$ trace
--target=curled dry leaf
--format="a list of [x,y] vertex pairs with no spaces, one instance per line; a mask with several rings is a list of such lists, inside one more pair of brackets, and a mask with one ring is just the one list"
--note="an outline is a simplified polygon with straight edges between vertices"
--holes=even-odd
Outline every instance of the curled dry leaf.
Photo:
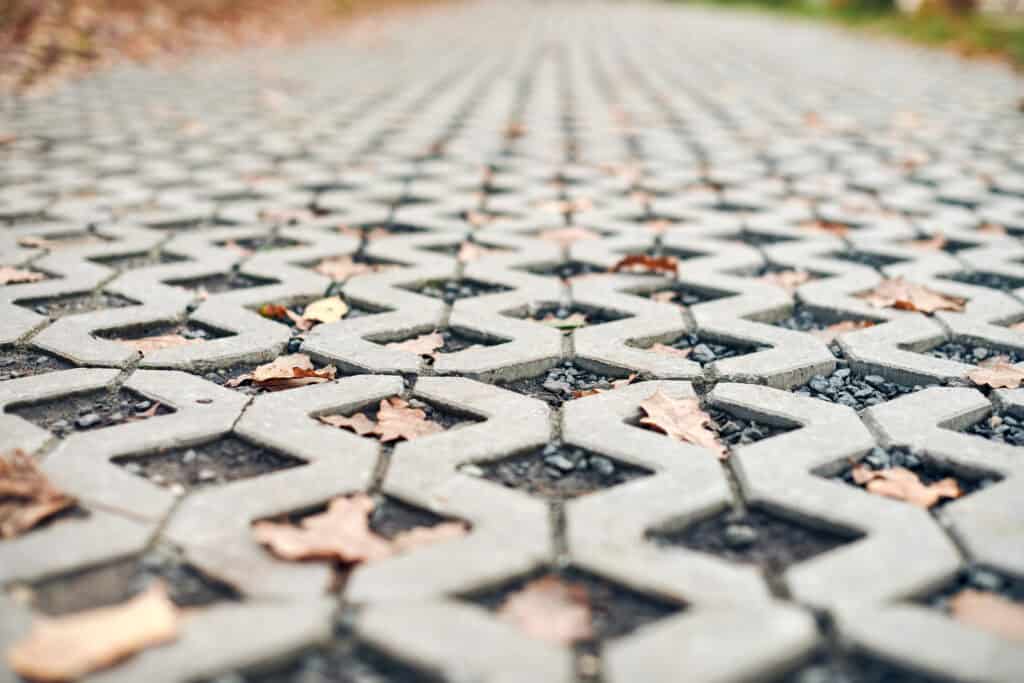
[[965,589],[953,596],[948,603],[953,618],[967,625],[1011,641],[1024,642],[1024,606],[999,594],[971,589]]
[[547,576],[528,583],[519,591],[508,596],[497,612],[498,617],[515,625],[528,635],[535,638],[560,645],[567,645],[593,637],[591,609],[586,591],[582,586],[565,583],[553,576]]
[[728,455],[727,449],[718,439],[716,434],[711,428],[711,417],[701,409],[699,401],[695,398],[672,398],[659,389],[638,405],[647,415],[640,420],[641,424],[663,433],[674,439],[702,447],[712,451],[721,459],[726,459]]
[[573,313],[561,319],[553,314],[548,315],[539,321],[546,325],[567,332],[587,325],[587,319],[585,315],[581,313]]
[[163,585],[156,582],[145,592],[120,605],[91,610],[61,617],[36,621],[27,636],[13,645],[7,652],[7,661],[11,669],[27,680],[52,682],[71,681],[110,666],[145,649],[175,640],[178,634],[180,616],[176,607],[170,600]]
[[349,255],[321,260],[315,267],[313,271],[331,278],[334,282],[343,282],[353,277],[385,271],[397,267],[389,264],[373,264],[356,262]]
[[600,235],[594,231],[581,227],[576,226],[570,227],[550,229],[542,231],[538,234],[539,238],[548,241],[554,242],[564,247],[568,246],[578,241],[599,239]]
[[837,336],[846,332],[868,328],[875,325],[874,321],[860,320],[847,320],[835,323],[820,330],[812,330],[812,334],[826,342],[830,343],[835,340]]
[[441,333],[436,331],[431,333],[418,336],[412,339],[400,342],[394,342],[386,344],[385,348],[405,351],[424,356],[435,357],[437,350],[444,346],[445,341]]
[[331,381],[336,378],[336,367],[330,366],[317,370],[309,356],[299,353],[282,356],[269,363],[257,367],[250,373],[244,374],[225,382],[225,386],[234,387],[247,383],[251,383],[271,391],[285,390],[303,386]]
[[0,285],[17,284],[36,282],[47,279],[45,275],[41,273],[19,269],[7,266],[0,266]]
[[630,272],[669,272],[675,274],[678,272],[678,261],[675,257],[669,256],[665,256],[655,257],[644,254],[635,254],[626,256],[622,259],[611,268],[609,272],[620,272],[624,270]]
[[948,242],[947,238],[941,233],[937,233],[930,238],[910,241],[906,243],[909,247],[920,250],[927,251],[941,251],[947,246]]
[[33,528],[46,519],[74,505],[75,499],[65,494],[50,483],[33,459],[23,451],[16,450],[4,456],[0,456],[0,539],[13,538]]
[[945,295],[918,284],[911,283],[901,278],[883,280],[872,290],[857,296],[876,308],[890,308],[928,313],[942,310],[958,312],[964,310],[966,299]]
[[656,343],[650,347],[649,350],[656,353],[684,358],[688,358],[692,352],[693,348],[680,349],[660,343]]
[[862,464],[853,467],[851,474],[855,483],[864,487],[871,493],[904,501],[925,509],[932,507],[944,498],[949,499],[959,498],[962,494],[958,482],[952,478],[946,478],[928,485],[923,484],[917,474],[910,470],[902,467],[874,470]]
[[170,334],[132,339],[120,339],[116,341],[130,346],[143,353],[143,354],[164,349],[200,343],[203,341],[199,339],[191,339],[175,334]]
[[1001,235],[1005,235],[1007,231],[1005,227],[999,224],[991,223],[984,223],[977,228],[977,232],[985,234]]
[[800,286],[813,279],[812,275],[806,271],[790,270],[768,273],[758,279],[763,282],[774,285],[791,292],[796,290]]
[[1024,381],[1024,369],[1010,363],[999,361],[992,363],[986,363],[984,367],[979,367],[967,373],[967,377],[975,384],[981,386],[988,386],[992,388],[1004,388],[1017,389]]

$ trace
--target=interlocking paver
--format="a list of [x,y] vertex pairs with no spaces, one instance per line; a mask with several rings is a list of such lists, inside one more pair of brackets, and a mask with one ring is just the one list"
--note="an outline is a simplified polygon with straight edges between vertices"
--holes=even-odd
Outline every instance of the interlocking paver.
[[[176,642],[129,659],[87,680],[218,681],[278,680],[306,682],[339,652],[362,646],[433,681],[791,681],[866,660],[927,679],[1015,683],[1024,677],[1020,643],[953,619],[941,604],[964,584],[1021,599],[1012,589],[1024,574],[1021,484],[1024,390],[975,387],[966,374],[996,357],[1024,359],[1024,172],[1018,76],[1000,67],[800,24],[666,3],[476,1],[382,19],[377,34],[200,59],[171,70],[119,66],[35,99],[5,101],[0,129],[15,139],[0,147],[0,265],[32,273],[0,289],[0,454],[22,448],[77,505],[18,538],[0,539],[0,647],[16,641],[37,615],[36,591],[68,591],[83,576],[166,549],[204,580],[223,583],[232,600],[196,608]],[[386,528],[462,521],[467,534],[354,567],[280,560],[252,537],[254,522],[303,519],[337,496],[369,493]],[[591,577],[612,600],[635,594],[670,606],[659,618],[570,647],[531,638],[479,600],[544,572]],[[852,484],[851,467],[881,458],[960,479],[965,495],[925,510]],[[640,404],[656,392],[699,401],[728,445],[728,458],[643,427]],[[395,445],[321,423],[322,415],[377,415],[379,401],[395,396],[423,405],[444,431]],[[226,381],[282,355],[300,352],[339,371],[335,380],[278,392],[234,388]],[[894,276],[967,300],[963,310],[933,313],[872,306],[863,295]],[[327,296],[340,296],[351,310],[341,320],[308,329],[260,314],[267,303],[296,311]],[[200,342],[140,353],[124,340],[181,333]],[[626,255],[671,258],[676,270],[611,272]],[[437,331],[446,343],[426,356],[387,345]],[[346,257],[364,270],[332,279],[319,263]],[[764,279],[794,269],[809,275],[790,289]],[[865,323],[826,341],[820,331],[842,320]],[[0,664],[0,681],[19,680]]]

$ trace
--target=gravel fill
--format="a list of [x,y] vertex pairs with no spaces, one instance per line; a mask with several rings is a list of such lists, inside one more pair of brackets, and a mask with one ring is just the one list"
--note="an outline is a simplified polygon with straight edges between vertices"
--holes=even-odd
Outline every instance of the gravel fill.
[[574,304],[564,304],[547,303],[528,307],[527,318],[540,322],[549,316],[553,316],[559,319],[565,319],[574,314],[582,314],[586,319],[586,327],[624,319],[632,317],[632,315],[608,309],[587,307]]
[[859,412],[867,408],[922,389],[929,385],[903,385],[892,382],[880,375],[857,375],[847,365],[845,361],[839,359],[837,368],[830,376],[816,375],[793,392],[798,395],[811,397],[848,406]]
[[898,263],[906,262],[906,259],[880,254],[856,250],[847,250],[843,251],[834,252],[828,255],[833,258],[867,266],[878,269]]
[[458,300],[507,291],[511,288],[500,285],[482,282],[477,280],[463,278],[456,279],[437,280],[425,283],[417,287],[407,288],[413,291],[433,298],[442,299],[446,303],[451,304]]
[[[295,240],[274,235],[272,236],[267,236],[230,240],[231,243],[248,250],[255,252],[269,251],[284,248],[299,246],[301,243]],[[229,241],[217,242],[217,246],[225,246]]]
[[236,290],[268,285],[277,283],[277,280],[262,278],[246,275],[236,271],[227,272],[205,277],[166,281],[167,284],[198,292],[204,291],[210,294],[216,294]]
[[206,576],[187,564],[181,554],[169,545],[161,544],[141,556],[79,571],[39,582],[31,586],[33,607],[47,615],[54,616],[121,603],[140,593],[155,580],[161,580],[167,586],[171,600],[180,607],[195,607],[240,600],[238,593],[228,585]]
[[654,473],[644,468],[631,465],[591,451],[554,442],[541,449],[491,462],[465,465],[460,468],[462,472],[482,477],[509,487],[554,500],[563,500],[577,497],[646,476]]
[[1000,356],[1009,357],[1009,363],[1018,363],[1024,360],[1024,354],[1017,351],[999,349],[977,344],[948,342],[922,353],[937,358],[945,359],[967,364],[976,364]]
[[566,261],[566,262],[527,267],[525,270],[536,275],[557,277],[563,280],[568,280],[582,275],[597,274],[603,274],[609,272],[606,268],[589,263],[574,260]]
[[720,238],[727,241],[738,242],[754,247],[759,247],[795,241],[796,238],[768,233],[747,231],[724,236]]
[[496,340],[492,337],[485,336],[450,328],[440,331],[445,343],[438,351],[440,353],[454,353],[468,348],[481,346],[486,347],[496,346],[506,342],[509,340]]
[[[613,388],[613,382],[619,378],[595,372],[579,367],[569,360],[550,369],[544,374],[535,377],[499,384],[503,388],[535,398],[543,400],[553,406],[559,406],[564,402],[573,399],[575,393],[596,389],[609,390]],[[629,373],[624,370],[622,377]]]
[[965,429],[965,433],[981,436],[990,440],[1016,446],[1024,446],[1024,419],[1007,413],[997,413],[982,420]]
[[56,319],[66,316],[102,310],[138,305],[139,302],[115,294],[104,292],[89,292],[85,293],[43,298],[17,300],[16,304],[52,319]]
[[395,498],[384,496],[378,496],[375,507],[370,517],[370,526],[373,531],[380,535],[390,539],[402,532],[419,527],[432,527],[453,519],[440,516],[430,511],[406,503]]
[[219,485],[305,464],[303,460],[274,452],[233,436],[228,436],[218,440],[186,448],[116,458],[114,462],[132,473],[144,478],[157,485],[168,488],[179,494],[211,486]]
[[917,600],[918,604],[926,605],[948,613],[949,609],[948,600],[964,589],[972,589],[997,594],[1011,601],[1024,604],[1024,579],[1013,577],[999,571],[983,566],[972,565],[958,574],[955,578],[939,589]]
[[740,418],[724,410],[713,407],[705,409],[712,419],[712,427],[717,433],[720,440],[728,446],[732,447],[745,445],[753,443],[794,430],[797,426],[769,424],[757,420]]
[[668,302],[684,306],[692,306],[698,304],[721,299],[733,295],[732,293],[709,290],[703,290],[683,285],[674,285],[674,286],[655,290],[645,295],[647,298],[658,299],[657,295],[663,292],[672,292],[673,296]]
[[56,371],[74,368],[73,364],[50,354],[34,349],[27,349],[8,347],[0,348],[0,381],[22,377],[34,376]]
[[113,393],[102,390],[65,395],[48,401],[8,406],[6,412],[20,417],[60,437],[76,431],[87,431],[169,414],[176,411],[161,403],[154,416],[149,416],[145,413],[152,409],[154,402],[138,393],[127,389],[122,389]]
[[97,337],[116,341],[121,340],[134,340],[156,336],[173,335],[179,335],[187,339],[209,340],[234,336],[236,334],[207,325],[189,320],[184,322],[176,323],[159,323],[139,325],[99,331],[93,334]]
[[767,571],[776,572],[857,539],[852,532],[846,533],[809,526],[757,508],[752,508],[744,515],[729,510],[698,521],[678,530],[653,532],[648,535],[658,545],[679,546],[714,555],[730,561],[757,565]]
[[958,282],[1009,292],[1024,287],[1024,278],[1019,278],[1006,275],[988,272],[971,271],[956,274],[948,278]]
[[779,679],[776,683],[951,683],[950,679],[940,679],[929,675],[900,668],[886,662],[860,654],[853,654],[838,656],[819,654],[803,666]]
[[688,359],[698,363],[703,366],[721,360],[746,355],[770,348],[766,347],[751,346],[718,340],[712,340],[695,333],[685,334],[666,344],[679,350],[692,349]]

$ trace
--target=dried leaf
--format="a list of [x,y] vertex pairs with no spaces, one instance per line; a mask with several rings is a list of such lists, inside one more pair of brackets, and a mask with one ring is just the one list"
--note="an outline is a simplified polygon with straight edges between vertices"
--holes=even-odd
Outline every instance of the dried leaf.
[[651,293],[650,298],[654,301],[662,303],[675,303],[676,293],[670,289]]
[[17,284],[35,282],[41,281],[46,279],[46,274],[19,269],[7,266],[0,266],[0,285]]
[[443,522],[431,527],[416,527],[396,534],[391,540],[392,546],[396,552],[405,552],[414,548],[465,536],[468,532],[468,528],[463,522]]
[[874,321],[860,320],[848,320],[835,323],[820,330],[812,330],[810,333],[828,343],[834,341],[838,335],[851,331],[868,328],[875,325]]
[[599,239],[601,237],[598,233],[582,227],[575,226],[545,230],[539,233],[538,238],[554,242],[564,247],[566,247],[578,241]]
[[492,254],[496,253],[496,250],[486,248],[471,242],[463,242],[457,255],[457,261],[464,263],[469,263],[480,259]]
[[565,331],[570,331],[587,325],[587,320],[585,315],[581,313],[573,313],[563,318],[559,318],[553,314],[549,314],[544,318],[539,321],[544,324],[557,329]]
[[445,341],[441,333],[436,331],[431,333],[418,336],[412,339],[400,342],[394,342],[386,344],[385,348],[405,351],[424,356],[432,357],[436,356],[436,351],[444,346]]
[[298,527],[289,523],[259,522],[253,525],[253,534],[256,541],[266,546],[279,558],[291,561],[308,560],[333,560],[349,564],[381,559],[392,555],[390,543],[369,528],[369,515],[375,506],[373,500],[365,494],[360,493],[349,497],[340,497],[332,500],[325,512],[302,519]]
[[659,389],[654,393],[638,405],[647,414],[639,421],[644,425],[666,434],[676,440],[696,445],[712,451],[721,459],[725,459],[729,456],[726,448],[718,439],[711,427],[711,417],[701,409],[697,398],[684,398],[678,399],[670,397]]
[[611,268],[609,272],[620,272],[624,270],[631,272],[669,272],[675,274],[678,272],[678,261],[675,257],[669,256],[654,257],[644,254],[634,254],[626,256],[622,259]]
[[953,618],[967,625],[1011,641],[1024,642],[1024,606],[998,594],[971,589],[964,589],[952,597],[948,603]]
[[812,275],[806,271],[790,270],[775,272],[768,273],[758,279],[768,284],[774,285],[791,292],[795,291],[798,287],[813,279]]
[[1022,321],[1009,325],[1009,329],[1017,331],[1024,331],[1024,321]]
[[1000,235],[1005,235],[1007,232],[1005,227],[999,224],[991,223],[984,223],[977,228],[977,232],[985,234]]
[[250,249],[239,244],[233,240],[229,240],[220,245],[225,249],[234,253],[239,256],[244,257],[251,256],[254,252]]
[[203,341],[199,339],[191,339],[175,334],[170,334],[132,339],[118,339],[119,342],[130,346],[143,353],[143,354],[164,349],[200,343]]
[[316,323],[332,323],[342,319],[349,309],[346,303],[339,296],[335,296],[318,300],[311,303],[303,310],[302,319]]
[[910,241],[906,243],[909,247],[920,250],[927,251],[940,251],[944,249],[948,243],[947,238],[941,233],[937,233],[930,238]]
[[983,366],[968,372],[967,377],[975,384],[981,386],[988,386],[994,388],[1004,388],[1017,389],[1024,380],[1024,369],[1010,363],[998,361],[987,363]]
[[264,304],[259,309],[259,314],[266,318],[285,321],[290,320],[290,312],[285,306],[277,304]]
[[33,528],[53,515],[74,505],[75,499],[65,494],[50,483],[45,475],[30,456],[21,450],[16,450],[4,456],[0,456],[0,539],[13,538]]
[[504,135],[506,139],[513,140],[523,137],[527,134],[527,129],[524,124],[517,122],[510,122],[506,128]]
[[250,373],[244,374],[225,382],[225,386],[236,387],[249,382],[271,391],[278,391],[331,381],[336,378],[336,368],[330,365],[317,371],[308,355],[299,353],[282,356],[269,363],[257,367]]
[[692,352],[693,348],[680,349],[660,343],[656,343],[649,348],[650,351],[660,354],[688,358]]
[[845,236],[849,232],[849,228],[846,224],[821,220],[815,220],[799,224],[799,227],[806,230],[817,232],[821,232],[839,237]]
[[944,498],[953,499],[960,497],[962,493],[956,479],[946,478],[928,485],[923,484],[917,474],[910,470],[902,467],[875,470],[859,463],[851,472],[854,482],[865,487],[871,493],[904,501],[925,509],[932,507]]
[[673,223],[671,221],[664,219],[658,219],[654,220],[645,221],[644,226],[655,234],[661,235],[669,231],[673,227]]
[[12,670],[27,679],[38,681],[71,681],[110,666],[145,649],[177,639],[179,612],[169,598],[163,585],[157,582],[145,592],[120,605],[91,610],[53,619],[41,619],[35,622],[27,636],[13,645],[7,652],[7,661]]
[[396,397],[382,400],[379,405],[379,409],[377,417],[378,423],[375,433],[380,437],[380,441],[384,443],[401,439],[411,440],[443,431],[443,427],[437,423],[427,420],[425,411],[417,408],[411,408],[406,401],[400,398]]
[[322,260],[314,267],[314,271],[331,278],[334,282],[343,282],[353,277],[381,272],[398,267],[387,264],[374,264],[355,262],[350,255]]
[[548,576],[529,582],[519,591],[508,596],[498,611],[499,618],[514,624],[531,637],[561,645],[567,645],[593,637],[591,609],[586,591],[582,586],[564,583],[556,577]]
[[630,373],[626,378],[616,379],[611,382],[613,389],[618,389],[623,388],[635,382],[638,377],[638,373]]
[[901,278],[883,280],[872,290],[857,296],[873,306],[879,308],[890,308],[928,313],[943,310],[959,312],[964,310],[966,299],[949,296],[936,292],[924,286],[908,282]]
[[336,415],[322,416],[318,418],[321,422],[338,428],[347,429],[355,433],[360,436],[366,436],[374,433],[377,424],[363,413],[356,413],[350,417],[346,416]]

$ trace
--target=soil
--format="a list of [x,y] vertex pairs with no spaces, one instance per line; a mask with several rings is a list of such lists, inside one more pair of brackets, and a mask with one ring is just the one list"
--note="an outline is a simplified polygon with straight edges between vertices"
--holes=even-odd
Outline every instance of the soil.
[[649,536],[656,544],[667,546],[681,546],[701,552],[708,553],[733,562],[757,565],[768,572],[776,572],[855,540],[858,536],[852,532],[843,532],[810,526],[759,508],[752,508],[744,515],[729,510],[698,521],[678,530],[650,532]]
[[1024,286],[1024,278],[1019,278],[1006,275],[988,272],[970,271],[950,275],[949,279],[967,284],[996,289],[1006,292],[1011,292]]
[[728,297],[733,295],[732,293],[709,290],[700,290],[690,287],[682,285],[676,285],[670,288],[658,290],[645,295],[648,298],[658,300],[656,295],[666,292],[670,292],[674,295],[666,302],[684,306],[691,306]]
[[713,340],[694,333],[681,335],[665,345],[681,350],[692,349],[688,359],[705,366],[716,361],[746,355],[770,348],[766,346],[753,346],[718,340]]
[[859,412],[867,408],[925,388],[923,385],[903,385],[892,382],[880,375],[870,375],[862,376],[854,373],[847,365],[845,361],[839,360],[837,369],[830,376],[818,375],[811,378],[808,383],[796,389],[794,393],[848,406]]
[[255,277],[243,274],[235,271],[228,272],[205,277],[180,280],[169,280],[165,283],[196,292],[205,292],[211,294],[221,293],[236,290],[268,285],[277,283],[277,280]]
[[490,462],[462,466],[461,471],[474,474],[503,485],[552,500],[563,500],[577,497],[653,474],[650,470],[628,464],[591,451],[554,442],[541,449]]
[[127,389],[121,389],[115,393],[101,390],[70,394],[42,402],[13,404],[7,407],[6,413],[16,415],[62,438],[75,431],[88,431],[170,414],[176,411],[160,403],[154,415],[149,415],[147,411],[152,410],[154,402],[141,394]]
[[45,615],[55,616],[122,603],[141,592],[158,579],[165,584],[174,603],[182,607],[195,607],[240,600],[239,594],[228,585],[204,575],[186,563],[180,553],[169,545],[159,545],[141,556],[89,568],[35,583],[30,587],[33,606]]
[[[544,374],[535,377],[499,384],[503,388],[545,401],[553,406],[559,406],[566,401],[574,399],[576,393],[597,389],[608,390],[613,389],[613,382],[620,378],[594,372],[577,366],[572,361],[565,361],[561,365],[553,367]],[[622,377],[626,377],[629,371],[623,370]]]
[[[275,236],[265,236],[232,240],[230,242],[243,248],[255,252],[261,252],[298,246],[302,243],[295,240],[290,239],[274,235]],[[221,247],[225,246],[230,241],[223,241],[215,244]]]
[[495,346],[505,343],[510,340],[497,340],[492,337],[470,333],[449,328],[440,331],[445,343],[438,351],[438,353],[454,353],[468,348],[481,346],[488,347]]
[[725,236],[722,238],[729,241],[737,241],[756,248],[771,245],[794,241],[796,238],[768,233],[764,233],[748,231]]
[[965,344],[954,342],[948,342],[922,353],[938,358],[945,359],[967,364],[978,364],[983,361],[999,357],[1009,357],[1003,362],[1018,363],[1024,360],[1024,353],[1012,350],[994,348],[977,344]]
[[26,349],[7,346],[0,348],[0,381],[22,377],[34,376],[56,371],[74,368],[73,364],[50,354],[31,348]]
[[85,293],[43,298],[18,300],[14,303],[18,305],[55,320],[65,316],[91,312],[95,311],[139,305],[139,302],[114,294],[106,292],[87,292]]
[[432,527],[447,521],[455,521],[450,518],[442,517],[429,511],[388,496],[377,496],[376,505],[370,517],[370,528],[378,534],[386,538],[391,539],[402,532],[421,527]]
[[160,251],[156,253],[147,253],[110,256],[97,256],[88,258],[94,262],[114,268],[119,273],[151,266],[182,262],[189,259]]
[[907,259],[863,251],[853,250],[848,250],[831,253],[829,257],[867,266],[878,269],[898,263],[905,262]]
[[1024,446],[1024,419],[1005,413],[997,413],[972,425],[963,431],[969,434],[978,435],[990,440],[1016,446]]
[[435,280],[409,290],[431,297],[444,300],[446,304],[451,304],[460,299],[475,297],[488,294],[509,291],[510,288],[501,285],[486,283],[471,279],[464,278],[458,279]]
[[[918,475],[923,484],[928,485],[946,478],[952,478],[956,480],[963,497],[997,483],[1002,478],[995,475],[986,475],[979,472],[965,473],[959,472],[905,448],[900,447],[885,449],[876,447],[866,455],[862,462],[872,470],[881,470],[896,467],[906,468]],[[864,488],[854,482],[852,472],[852,464],[831,478],[859,488]],[[937,509],[955,500],[943,498],[931,509]]]
[[179,448],[160,452],[120,457],[113,461],[132,473],[144,478],[157,485],[169,488],[180,494],[198,489],[225,484],[232,481],[249,478],[302,465],[305,461],[255,445],[234,436],[226,436],[214,441],[186,448]]
[[209,340],[234,336],[234,333],[225,331],[200,323],[189,320],[184,322],[172,323],[156,323],[131,326],[94,332],[94,336],[101,338],[117,341],[125,340],[129,341],[156,336],[173,335],[179,335],[187,339]]
[[536,275],[555,277],[565,280],[569,280],[583,275],[608,273],[607,269],[600,266],[575,260],[570,260],[561,263],[549,264],[528,267],[524,269]]
[[840,656],[821,653],[796,670],[779,679],[776,683],[953,683],[948,679],[940,679],[930,675],[899,668],[886,662],[858,653],[845,654]]

